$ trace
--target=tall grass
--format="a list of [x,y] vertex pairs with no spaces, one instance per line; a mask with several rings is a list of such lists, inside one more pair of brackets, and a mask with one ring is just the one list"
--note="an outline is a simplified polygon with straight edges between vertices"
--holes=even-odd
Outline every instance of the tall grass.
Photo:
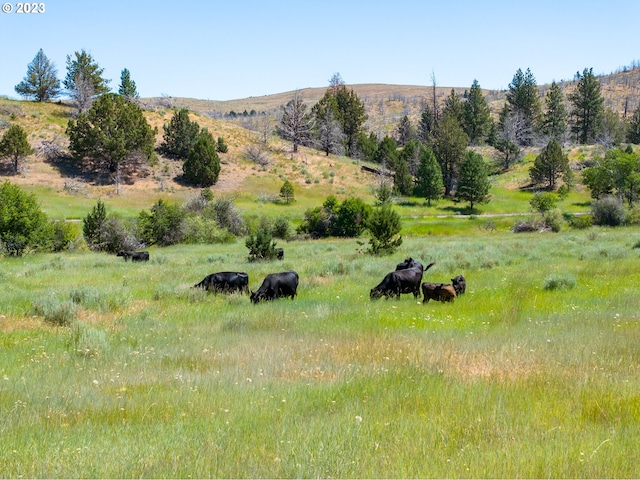
[[[640,262],[635,229],[594,230],[553,234],[512,234],[499,231],[484,235],[408,237],[396,255],[378,258],[359,254],[356,240],[332,240],[285,243],[285,261],[248,263],[245,245],[178,246],[150,251],[164,260],[143,265],[122,262],[111,256],[87,252],[2,259],[3,289],[0,293],[0,459],[0,473],[5,477],[453,477],[632,477],[640,464],[640,386],[638,348],[640,337]],[[450,304],[416,302],[410,294],[399,300],[369,300],[369,290],[407,256],[435,264],[425,275],[425,281],[447,281],[458,273],[467,277],[468,291]],[[214,295],[191,287],[209,273],[224,270],[247,270],[254,291],[267,273],[293,268],[300,274],[299,297],[254,305],[244,295]],[[32,307],[43,297],[74,304],[77,312],[68,325],[54,326]]]

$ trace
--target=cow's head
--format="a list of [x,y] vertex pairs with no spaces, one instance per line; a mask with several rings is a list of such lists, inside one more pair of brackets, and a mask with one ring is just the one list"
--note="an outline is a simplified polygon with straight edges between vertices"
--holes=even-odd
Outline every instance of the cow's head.
[[382,297],[382,293],[381,289],[376,288],[372,288],[370,292],[370,299],[374,300],[378,299]]
[[252,303],[256,304],[263,300],[266,298],[265,293],[259,290],[256,292],[250,290],[250,299]]

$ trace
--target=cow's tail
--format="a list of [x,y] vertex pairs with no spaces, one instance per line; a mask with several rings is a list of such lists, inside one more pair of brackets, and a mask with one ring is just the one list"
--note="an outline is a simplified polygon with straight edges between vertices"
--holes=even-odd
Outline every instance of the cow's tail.
[[424,270],[425,272],[429,269],[436,264],[436,261],[434,261],[429,264],[428,264]]

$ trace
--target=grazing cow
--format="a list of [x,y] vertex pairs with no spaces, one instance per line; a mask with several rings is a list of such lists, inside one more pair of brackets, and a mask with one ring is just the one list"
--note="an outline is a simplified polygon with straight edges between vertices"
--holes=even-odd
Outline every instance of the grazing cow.
[[456,295],[460,295],[466,292],[466,280],[463,275],[459,275],[452,279],[451,280],[452,284],[456,292]]
[[251,291],[250,299],[254,304],[264,300],[272,300],[283,297],[289,297],[293,300],[297,293],[297,289],[299,281],[299,275],[294,271],[290,270],[284,272],[268,274],[257,291]]
[[207,291],[212,291],[215,293],[232,293],[236,291],[243,293],[249,293],[248,282],[249,284],[248,274],[244,272],[218,272],[207,275],[200,283],[194,285],[194,288],[203,288]]
[[456,296],[456,292],[453,286],[449,284],[425,282],[422,284],[423,300],[424,305],[430,301],[428,300],[434,300],[444,302],[452,302]]
[[282,248],[276,248],[277,258],[279,260],[283,260],[284,258],[284,249]]
[[119,251],[117,254],[118,257],[124,257],[125,261],[131,260],[132,262],[149,261],[149,253],[146,251],[139,252],[123,251]]
[[405,261],[398,265],[396,270],[387,274],[379,285],[370,290],[370,299],[376,299],[384,296],[387,298],[394,296],[399,300],[401,293],[413,293],[415,299],[419,298],[420,292],[420,285],[424,272],[433,266],[436,262],[433,262],[423,269],[422,264],[408,257]]

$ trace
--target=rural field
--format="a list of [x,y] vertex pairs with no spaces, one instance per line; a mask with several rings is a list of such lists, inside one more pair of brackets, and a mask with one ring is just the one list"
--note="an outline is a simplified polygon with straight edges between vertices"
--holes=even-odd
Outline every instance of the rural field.
[[[516,234],[500,229],[480,234],[480,219],[457,220],[478,225],[467,234],[410,236],[391,257],[368,257],[357,240],[283,241],[284,261],[249,263],[244,243],[150,248],[150,263],[129,263],[111,255],[83,251],[2,259],[0,303],[0,433],[0,477],[351,477],[517,477],[636,478],[640,461],[640,383],[638,349],[640,341],[640,237],[636,228],[564,230],[559,233]],[[425,273],[424,281],[446,281],[461,273],[467,278],[467,292],[452,303],[422,303],[405,294],[400,300],[369,300],[369,290],[407,256],[437,264]],[[294,268],[301,275],[298,297],[253,305],[245,294],[215,295],[191,287],[209,273],[224,270],[247,271],[254,291],[266,273]]]

